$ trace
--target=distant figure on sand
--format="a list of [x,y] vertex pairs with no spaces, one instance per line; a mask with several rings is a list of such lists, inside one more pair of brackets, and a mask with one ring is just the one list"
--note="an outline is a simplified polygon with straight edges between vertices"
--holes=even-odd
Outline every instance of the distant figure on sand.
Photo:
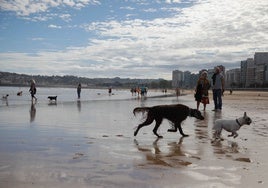
[[112,89],[111,87],[108,89],[109,97],[112,93]]
[[207,78],[207,72],[205,71],[204,70],[201,74],[200,78],[198,80],[196,87],[195,99],[197,102],[197,110],[199,110],[200,102],[203,103],[204,109],[202,110],[206,110],[206,104],[209,104],[208,90],[209,90],[211,85],[210,84],[209,80]]
[[32,78],[30,87],[29,91],[31,95],[32,99],[33,102],[33,99],[37,100],[37,98],[35,96],[37,89],[36,91],[36,86],[35,79],[34,81]]
[[176,91],[176,95],[177,97],[180,96],[180,90],[177,86]]
[[80,100],[81,88],[81,83],[79,83],[77,89],[78,100],[79,98]]
[[222,98],[224,91],[224,76],[221,74],[220,69],[219,67],[215,67],[215,72],[212,77],[213,84],[212,85],[213,92],[214,108],[213,112],[214,111],[222,110]]

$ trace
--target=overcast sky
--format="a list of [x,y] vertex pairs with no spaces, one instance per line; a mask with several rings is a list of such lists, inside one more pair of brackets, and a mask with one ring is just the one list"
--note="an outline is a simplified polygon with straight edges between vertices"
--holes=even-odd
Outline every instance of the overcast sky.
[[173,70],[178,70],[196,72],[204,68],[212,68],[216,65],[223,64],[228,69],[240,67],[240,61],[249,58],[253,58],[255,52],[268,51],[268,0],[147,0],[11,0],[0,0],[0,71],[4,71],[37,75],[70,75],[83,76],[92,78],[99,77],[146,78],[158,78],[171,79]]

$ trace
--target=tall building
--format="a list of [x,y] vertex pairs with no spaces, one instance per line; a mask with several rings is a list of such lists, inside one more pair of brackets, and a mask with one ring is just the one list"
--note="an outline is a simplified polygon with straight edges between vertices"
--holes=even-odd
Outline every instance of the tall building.
[[256,52],[254,55],[254,60],[256,65],[261,65],[268,64],[268,52]]
[[239,87],[241,82],[241,69],[239,68],[235,68],[237,69],[233,69],[226,71],[226,77],[225,81],[226,87]]
[[252,58],[248,58],[247,60],[241,61],[241,75],[240,73],[241,78],[240,79],[242,87],[252,87],[255,83],[255,66],[254,59]]
[[172,87],[175,88],[179,87],[180,88],[191,88],[195,87],[198,77],[198,75],[193,74],[189,71],[184,71],[174,70],[172,73]]
[[176,70],[175,69],[172,73],[172,87],[176,88],[177,87],[182,87],[182,84],[184,80],[184,76],[182,71]]
[[255,66],[256,66],[255,73],[256,84],[259,85],[263,85],[267,83],[268,83],[268,74],[267,70],[268,64],[268,52],[257,52],[254,54],[254,58]]

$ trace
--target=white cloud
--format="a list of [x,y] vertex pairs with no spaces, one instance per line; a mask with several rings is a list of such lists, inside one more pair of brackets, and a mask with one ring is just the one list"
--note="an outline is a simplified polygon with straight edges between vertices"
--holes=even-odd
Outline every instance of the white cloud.
[[71,15],[69,14],[62,14],[58,16],[60,17],[60,18],[66,22],[70,22],[72,19],[71,20]]
[[43,41],[45,39],[40,37],[39,37],[37,38],[33,38],[30,40],[37,41]]
[[57,29],[61,29],[62,27],[63,26],[53,25],[55,24],[51,24],[47,27]]
[[[171,72],[175,69],[195,71],[204,68],[210,68],[217,64],[222,64],[233,67],[236,63],[238,67],[240,61],[253,56],[255,51],[268,51],[267,43],[268,39],[268,18],[267,14],[268,10],[268,4],[267,0],[260,0],[256,1],[248,0],[227,0],[223,1],[213,0],[200,1],[191,7],[181,8],[162,9],[168,11],[172,11],[174,16],[149,20],[145,20],[137,19],[121,21],[114,20],[99,22],[93,22],[83,26],[87,32],[95,32],[97,38],[90,38],[88,46],[82,46],[70,47],[58,52],[43,52],[37,53],[35,57],[28,54],[0,54],[0,63],[2,70],[17,66],[18,59],[20,61],[21,70],[37,72],[40,74],[45,70],[44,74],[65,74],[76,72],[81,76],[98,77],[112,77],[119,76],[124,77],[161,78],[171,79]],[[52,24],[48,27],[55,28],[62,28]]]
[[[194,66],[193,69],[197,69],[195,65],[207,63],[220,63],[238,63],[245,58],[250,57],[259,49],[268,51],[266,41],[267,41],[268,17],[262,13],[268,12],[268,2],[264,0],[253,2],[249,0],[235,1],[201,1],[197,4],[191,7],[180,10],[182,12],[176,16],[165,19],[161,18],[150,21],[140,20],[115,21],[92,23],[86,28],[90,31],[96,30],[105,40],[94,41],[94,46],[103,50],[102,58],[110,62],[112,57],[108,51],[107,47],[112,47],[113,56],[124,56],[128,60],[121,60],[127,64],[133,60],[136,56],[141,56],[141,63],[150,63],[156,66],[178,64],[178,68],[191,64]],[[106,39],[111,37],[111,41]]]
[[100,4],[100,1],[96,0],[63,0],[59,1],[55,0],[11,0],[13,1],[7,0],[0,0],[0,8],[3,10],[17,12],[15,13],[19,16],[28,16],[31,14],[39,13],[42,12],[46,12],[50,8],[67,5],[68,6],[73,8],[77,8],[79,9],[85,7],[86,5],[93,4]]

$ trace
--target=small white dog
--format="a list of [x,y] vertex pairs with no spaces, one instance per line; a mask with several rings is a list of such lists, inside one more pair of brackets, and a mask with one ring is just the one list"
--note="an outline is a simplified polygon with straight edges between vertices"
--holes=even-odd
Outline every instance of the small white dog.
[[2,98],[3,100],[7,100],[9,95],[7,93],[4,97],[3,95]]
[[250,125],[252,122],[251,118],[247,116],[246,112],[244,112],[244,116],[234,120],[228,120],[220,119],[216,120],[213,129],[215,131],[214,134],[214,138],[217,139],[221,139],[221,132],[223,128],[225,130],[232,133],[231,135],[228,135],[228,137],[232,137],[236,138],[238,136],[237,131],[245,124]]

